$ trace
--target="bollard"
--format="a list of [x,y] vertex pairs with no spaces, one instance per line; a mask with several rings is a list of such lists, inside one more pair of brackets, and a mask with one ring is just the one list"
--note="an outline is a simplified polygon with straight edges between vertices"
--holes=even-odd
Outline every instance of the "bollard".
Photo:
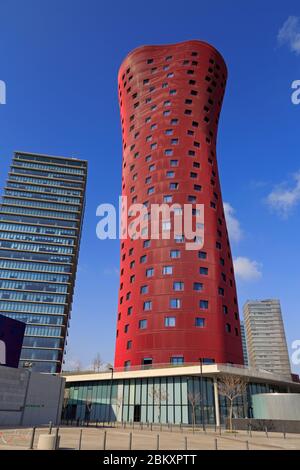
[[132,432],[130,432],[129,437],[129,450],[132,450]]
[[246,450],[249,450],[249,442],[247,439],[246,444]]
[[34,441],[36,429],[36,427],[33,427],[31,436],[30,445],[29,449],[32,450],[34,447]]
[[107,431],[104,431],[103,440],[103,450],[106,450],[107,434]]
[[265,430],[266,436],[268,439],[268,430],[266,425]]
[[49,432],[50,436],[52,432],[52,428],[53,424],[51,420],[49,423]]
[[55,433],[55,449],[58,449],[59,445],[59,427],[57,427]]
[[159,450],[160,438],[159,434],[157,434],[157,450]]
[[188,450],[188,441],[186,435],[185,438],[185,450]]
[[81,450],[82,442],[82,435],[83,431],[81,428],[79,438],[78,450]]
[[150,425],[150,429],[152,432],[152,421]]
[[218,450],[218,441],[219,440],[215,439],[215,450]]

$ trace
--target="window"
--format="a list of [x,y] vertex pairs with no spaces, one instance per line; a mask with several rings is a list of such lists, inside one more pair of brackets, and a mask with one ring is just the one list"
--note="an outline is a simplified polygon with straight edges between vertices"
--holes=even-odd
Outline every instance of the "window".
[[141,264],[146,262],[147,258],[147,257],[148,256],[144,255],[140,257],[140,262]]
[[196,203],[196,196],[190,195],[188,197],[188,202],[192,203]]
[[157,143],[153,143],[152,145],[151,143],[151,149],[153,150],[157,148]]
[[176,291],[183,291],[184,289],[184,282],[183,282],[175,281],[177,282],[173,282],[173,290]]
[[176,95],[177,91],[178,90],[173,89],[171,90],[170,90],[169,94],[172,95]]
[[143,305],[143,309],[144,311],[148,311],[152,309],[152,301],[145,301]]
[[168,86],[168,82],[167,84],[166,82],[162,84],[162,88],[167,88]]
[[173,150],[171,149],[166,149],[164,153],[165,153],[165,155],[169,156],[173,155]]
[[170,363],[175,365],[179,365],[184,363],[184,357],[180,356],[175,356],[170,358]]
[[176,317],[165,317],[164,323],[165,327],[175,327],[176,325]]
[[133,308],[131,305],[130,307],[128,307],[127,311],[127,315],[131,316],[130,315],[132,314]]
[[147,285],[143,285],[142,287],[141,285],[140,292],[141,294],[145,294],[148,293],[148,287]]
[[145,157],[145,162],[147,162],[151,161],[152,157],[153,156],[149,155]]
[[132,342],[130,339],[127,343],[127,349],[131,349],[132,347]]
[[163,113],[164,116],[169,116],[171,112],[170,110],[165,110]]
[[150,247],[151,241],[152,240],[145,240],[143,243],[143,247],[146,248]]
[[165,231],[169,231],[171,228],[171,221],[163,221],[162,224],[162,230]]
[[196,168],[200,168],[200,163],[198,162],[193,162],[193,167]]
[[172,196],[170,195],[165,195],[163,198],[163,202],[166,203],[171,203],[172,201]]
[[178,138],[175,138],[171,139],[171,144],[173,145],[177,145],[179,141],[179,139]]
[[173,178],[175,176],[175,172],[173,171],[167,171],[166,175],[168,179],[169,178]]
[[139,322],[139,329],[146,329],[147,327],[147,320],[145,319],[141,320]]
[[204,267],[200,267],[200,270],[199,271],[201,275],[208,275],[208,268]]
[[222,296],[224,296],[224,288],[219,287],[218,290],[218,294]]
[[170,160],[170,166],[173,167],[177,167],[178,165],[178,160]]
[[130,269],[134,268],[135,264],[135,261],[134,260],[130,262]]
[[201,259],[207,259],[207,252],[203,251],[199,251],[198,254],[198,258]]
[[154,171],[155,169],[155,164],[151,164],[150,166],[149,164],[149,171]]
[[135,279],[135,275],[132,275],[130,278],[130,283],[134,283]]
[[191,150],[189,150],[188,153],[189,156],[195,156],[195,151]]
[[149,184],[150,183],[152,178],[150,177],[152,176],[148,176],[145,180],[145,184]]
[[204,318],[196,317],[195,320],[195,326],[198,327],[202,328],[205,327],[205,320]]
[[151,130],[153,130],[157,129],[157,124],[152,124],[151,126]]
[[179,119],[175,118],[171,120],[171,125],[177,125],[178,124],[178,120]]
[[146,271],[146,277],[153,277],[154,273],[154,268],[148,268]]
[[175,309],[179,309],[181,306],[181,300],[177,298],[173,299],[170,299],[170,308]]
[[124,369],[129,369],[131,365],[131,361],[125,361],[124,364]]
[[202,190],[202,186],[197,184],[194,185],[194,190],[197,191],[201,191]]
[[231,331],[231,325],[228,323],[226,323],[225,329],[227,333],[230,333]]
[[124,332],[127,333],[128,333],[129,328],[129,324],[126,324],[124,328]]
[[174,77],[174,73],[172,72],[171,72],[167,74],[167,78],[173,78]]
[[193,114],[192,113],[192,110],[188,109],[187,108],[184,112],[184,114],[189,115]]
[[155,192],[155,188],[154,187],[150,187],[147,192],[148,195],[150,195],[154,193]]
[[208,309],[209,303],[207,300],[200,300],[199,305],[200,309]]
[[179,185],[178,183],[170,183],[170,188],[171,190],[175,190],[178,189]]
[[203,284],[198,282],[194,282],[193,285],[193,290],[198,291],[202,291],[203,289]]
[[127,292],[126,296],[126,300],[129,300],[131,296],[131,292]]
[[194,172],[190,172],[190,177],[194,179],[196,179],[198,175],[196,175],[198,174]]
[[224,314],[228,314],[228,307],[225,305],[223,305],[223,312]]
[[180,250],[171,250],[170,253],[170,257],[173,259],[180,258]]
[[173,129],[167,129],[165,132],[166,135],[172,135],[174,131]]
[[143,82],[144,85],[149,83],[149,79],[144,79]]
[[165,102],[164,100],[164,106],[170,106],[171,105],[171,101],[170,100],[166,100]]
[[171,275],[173,272],[173,267],[171,266],[164,266],[163,269],[163,275]]

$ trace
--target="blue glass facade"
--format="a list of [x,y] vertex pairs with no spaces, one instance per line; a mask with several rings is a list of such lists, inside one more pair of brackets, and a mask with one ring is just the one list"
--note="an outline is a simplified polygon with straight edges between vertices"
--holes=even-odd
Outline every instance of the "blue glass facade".
[[32,370],[49,373],[57,373],[61,371],[71,310],[85,202],[85,194],[87,174],[87,162],[82,160],[17,152],[14,156],[9,175],[0,206],[0,313],[14,319],[27,323],[20,362],[21,366],[31,364]]

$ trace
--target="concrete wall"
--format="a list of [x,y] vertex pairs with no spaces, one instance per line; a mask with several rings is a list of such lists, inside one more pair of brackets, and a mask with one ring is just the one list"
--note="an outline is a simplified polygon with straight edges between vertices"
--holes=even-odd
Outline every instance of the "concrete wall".
[[65,380],[60,377],[47,374],[34,373],[24,369],[17,369],[0,366],[0,426],[28,426],[48,424],[50,420],[55,424],[59,424],[60,420],[63,400]]
[[260,394],[252,396],[253,406],[253,411],[254,419],[279,420],[285,420],[300,421],[300,394],[285,394],[281,393],[279,394],[273,393],[275,394]]

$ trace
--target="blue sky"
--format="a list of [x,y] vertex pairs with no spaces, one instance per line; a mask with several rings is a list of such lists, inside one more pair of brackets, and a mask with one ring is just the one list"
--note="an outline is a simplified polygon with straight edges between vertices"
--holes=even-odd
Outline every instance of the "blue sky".
[[79,360],[87,367],[99,351],[104,361],[113,361],[118,282],[119,241],[97,241],[95,230],[97,222],[96,207],[103,202],[117,203],[121,187],[121,137],[117,96],[117,73],[122,60],[130,50],[140,45],[178,42],[189,39],[200,39],[212,43],[223,54],[229,69],[229,79],[220,125],[218,155],[222,187],[232,234],[232,250],[237,261],[239,308],[249,298],[281,298],[289,348],[294,340],[300,339],[299,263],[300,169],[299,155],[300,107],[291,103],[291,83],[300,78],[300,1],[271,2],[265,1],[216,0],[212,2],[192,0],[185,4],[178,0],[170,2],[153,0],[146,4],[136,0],[130,2],[86,0],[0,0],[0,79],[7,84],[7,105],[0,105],[0,188],[4,183],[13,151],[20,150],[78,157],[89,160],[89,176],[86,213],[67,357],[69,363]]

